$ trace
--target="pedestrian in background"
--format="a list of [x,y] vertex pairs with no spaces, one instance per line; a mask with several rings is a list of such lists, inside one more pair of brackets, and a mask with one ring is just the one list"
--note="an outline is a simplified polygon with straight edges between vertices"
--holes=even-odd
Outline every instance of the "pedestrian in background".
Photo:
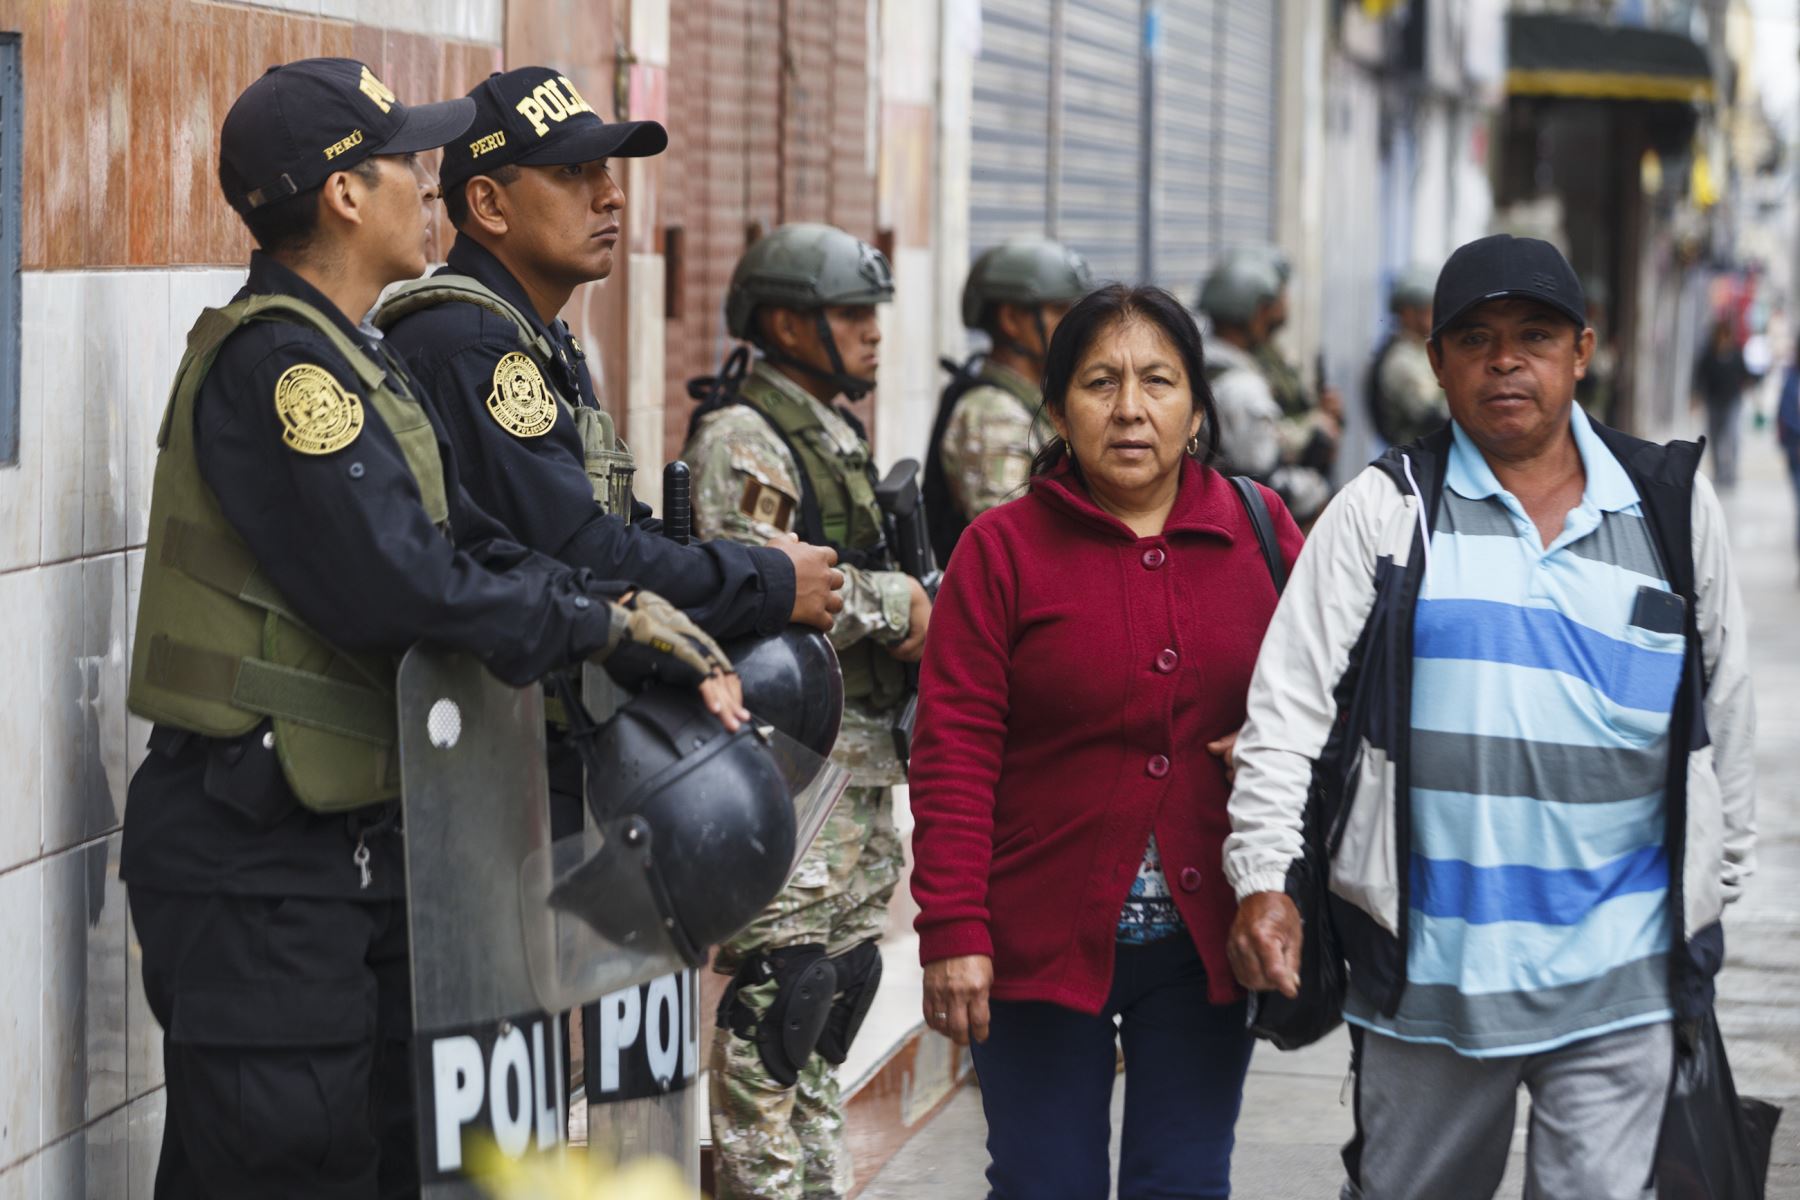
[[[1355,737],[1360,747],[1329,869],[1335,924],[1349,964],[1357,1134],[1345,1150],[1347,1200],[1481,1200],[1499,1187],[1511,1147],[1518,1087],[1532,1093],[1526,1195],[1594,1200],[1646,1200],[1676,1050],[1671,1023],[1705,1016],[1724,949],[1720,915],[1752,870],[1754,717],[1742,613],[1721,510],[1692,443],[1648,444],[1594,423],[1572,400],[1593,348],[1577,276],[1549,243],[1500,235],[1461,248],[1436,283],[1431,358],[1452,412],[1452,426],[1390,453],[1347,485],[1320,520],[1263,645],[1242,736],[1225,865],[1241,904],[1230,947],[1241,982],[1257,990],[1292,984],[1303,930],[1283,883],[1298,852],[1313,766],[1332,737]],[[1382,681],[1355,728],[1336,731],[1338,704],[1360,680]]]
[[1789,475],[1794,488],[1796,503],[1796,536],[1800,542],[1800,345],[1796,346],[1795,360],[1788,369],[1779,398],[1777,413],[1777,438],[1784,452]]
[[1437,271],[1417,264],[1398,276],[1390,294],[1390,310],[1394,318],[1394,329],[1373,358],[1368,384],[1368,403],[1375,430],[1387,445],[1401,445],[1422,437],[1443,426],[1448,419],[1447,405],[1431,364],[1428,349],[1433,293]]
[[[931,1027],[972,1048],[989,1129],[991,1195],[1006,1200],[1104,1200],[1109,1190],[1108,1140],[1116,1036],[1122,1036],[1127,1080],[1119,1197],[1224,1197],[1250,1041],[1224,949],[1234,898],[1219,869],[1232,748],[1256,651],[1277,601],[1269,570],[1235,486],[1210,466],[1219,432],[1195,322],[1167,291],[1111,285],[1085,297],[1059,323],[1048,353],[1043,394],[1058,439],[1038,456],[1028,494],[980,515],[964,533],[943,585],[923,667],[911,786],[925,1016]],[[1290,562],[1301,534],[1272,492],[1261,489]]]
[[1297,373],[1277,371],[1273,381],[1265,366],[1266,353],[1277,324],[1285,318],[1285,287],[1276,254],[1265,248],[1242,248],[1227,254],[1203,281],[1197,304],[1211,325],[1205,343],[1207,382],[1215,397],[1219,418],[1221,467],[1229,473],[1249,476],[1274,488],[1302,526],[1314,519],[1332,494],[1326,472],[1336,452],[1337,418],[1321,409],[1303,409],[1292,416],[1283,411],[1276,388],[1297,384]]
[[1736,486],[1744,390],[1753,379],[1735,339],[1730,321],[1722,317],[1714,321],[1706,349],[1696,362],[1693,389],[1705,407],[1708,439],[1712,449],[1715,481],[1722,489]]

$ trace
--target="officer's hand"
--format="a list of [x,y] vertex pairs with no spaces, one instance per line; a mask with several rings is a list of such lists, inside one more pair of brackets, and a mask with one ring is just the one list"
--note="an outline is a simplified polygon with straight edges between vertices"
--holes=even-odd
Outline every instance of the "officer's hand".
[[908,576],[908,582],[911,593],[908,632],[902,641],[888,647],[889,654],[902,663],[918,663],[922,658],[931,613],[932,601],[918,581]]
[[1276,991],[1291,999],[1299,994],[1300,954],[1303,935],[1302,922],[1293,901],[1283,892],[1258,892],[1241,901],[1229,933],[1227,949],[1233,972],[1242,986],[1252,991]]
[[748,714],[742,709],[741,694],[727,657],[714,640],[678,609],[654,593],[640,590],[622,596],[614,607],[612,627],[606,647],[597,656],[615,680],[630,688],[652,679],[679,685],[699,685],[708,707],[733,731]]
[[834,625],[834,614],[842,610],[844,601],[841,591],[845,582],[845,573],[836,569],[837,553],[835,549],[803,543],[792,532],[769,539],[767,545],[789,557],[793,564],[795,576],[795,599],[790,619],[794,623],[809,625],[828,632]]
[[992,958],[984,955],[971,955],[933,961],[924,966],[923,1005],[926,1022],[931,1028],[949,1037],[959,1046],[986,1041],[989,1033],[989,1013],[988,1000],[993,978]]

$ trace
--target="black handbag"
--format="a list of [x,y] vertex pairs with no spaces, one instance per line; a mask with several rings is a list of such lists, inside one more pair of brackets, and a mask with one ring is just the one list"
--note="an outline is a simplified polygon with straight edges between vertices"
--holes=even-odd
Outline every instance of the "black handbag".
[[[1303,930],[1298,993],[1292,1000],[1276,992],[1252,992],[1247,1007],[1247,1025],[1253,1036],[1272,1042],[1281,1050],[1293,1050],[1315,1043],[1340,1025],[1347,986],[1347,969],[1330,913],[1328,836],[1333,808],[1321,771],[1315,771],[1304,814],[1302,854],[1290,865],[1284,889],[1299,911]],[[1286,569],[1265,501],[1254,483],[1245,477],[1231,477],[1249,518],[1279,596],[1286,582]]]
[[1674,1077],[1661,1129],[1655,1167],[1658,1200],[1763,1200],[1775,1129],[1783,1110],[1767,1102],[1738,1096],[1714,1012],[1710,1009],[1698,1021],[1677,1021]]

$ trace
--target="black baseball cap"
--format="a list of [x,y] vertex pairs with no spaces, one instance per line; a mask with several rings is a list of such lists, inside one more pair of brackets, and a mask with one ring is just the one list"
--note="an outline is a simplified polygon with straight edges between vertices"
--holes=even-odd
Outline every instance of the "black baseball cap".
[[661,153],[668,144],[666,129],[656,121],[607,122],[600,118],[564,74],[548,67],[530,66],[493,74],[468,94],[477,114],[468,130],[445,148],[440,169],[440,184],[445,191],[495,167],[505,165],[559,165],[589,162],[611,157],[647,157]]
[[349,58],[312,58],[270,68],[236,99],[221,127],[220,155],[241,182],[237,188],[226,188],[226,199],[240,214],[320,186],[333,172],[347,169],[374,155],[400,155],[438,148],[460,135],[474,118],[475,106],[466,98],[413,106],[403,105],[367,65]]
[[1452,323],[1478,305],[1491,300],[1510,297],[1533,299],[1565,314],[1581,328],[1587,325],[1584,293],[1579,279],[1563,254],[1547,241],[1497,234],[1463,245],[1450,256],[1439,274],[1434,295],[1431,337],[1435,340]]

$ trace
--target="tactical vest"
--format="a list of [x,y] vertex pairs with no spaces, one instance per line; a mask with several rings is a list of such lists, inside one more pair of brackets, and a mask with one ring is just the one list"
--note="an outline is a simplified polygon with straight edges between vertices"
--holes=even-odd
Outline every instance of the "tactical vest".
[[[866,443],[859,440],[853,452],[845,454],[822,422],[814,406],[789,395],[754,372],[741,383],[739,400],[759,413],[783,439],[805,478],[800,485],[811,493],[811,507],[803,500],[802,513],[816,505],[816,528],[807,528],[809,517],[802,517],[800,536],[809,542],[834,545],[847,562],[877,570],[889,569],[882,516],[874,491],[875,478]],[[878,709],[898,704],[906,689],[903,666],[866,638],[839,652],[846,699],[862,701]]]
[[281,320],[307,326],[324,335],[356,374],[366,403],[378,414],[398,443],[431,520],[442,527],[448,515],[443,472],[435,431],[419,402],[401,385],[395,391],[385,369],[320,310],[287,296],[264,294],[203,312],[191,331],[159,432],[140,605],[133,645],[128,708],[140,717],[210,737],[235,738],[271,718],[276,753],[288,783],[303,806],[323,813],[355,809],[400,795],[394,690],[397,661],[388,655],[344,652],[303,624],[260,568],[201,477],[194,444],[194,407],[201,385],[226,338],[248,321]]
[[[557,377],[558,358],[548,336],[537,331],[525,314],[474,277],[462,275],[433,275],[394,287],[372,317],[376,326],[385,331],[406,315],[447,303],[470,303],[512,322],[522,351],[535,362],[548,384]],[[584,467],[600,508],[629,522],[635,462],[627,446],[617,438],[613,418],[603,410],[569,400],[551,384],[560,405],[573,421],[583,448]]]
[[1047,443],[1055,434],[1046,417],[1042,394],[1011,370],[990,370],[985,362],[979,372],[972,370],[977,359],[973,356],[961,365],[948,358],[939,360],[953,375],[940,396],[927,451],[922,492],[929,532],[937,562],[945,565],[970,521],[952,494],[941,448],[958,404],[970,392],[985,385],[997,388],[1014,397],[1031,415],[1033,431]]

